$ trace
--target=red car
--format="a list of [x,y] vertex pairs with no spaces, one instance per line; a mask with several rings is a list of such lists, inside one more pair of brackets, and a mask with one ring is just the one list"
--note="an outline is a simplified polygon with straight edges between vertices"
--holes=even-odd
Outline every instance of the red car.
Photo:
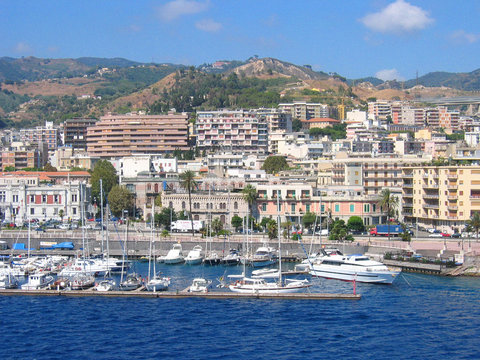
[[451,237],[451,234],[445,233],[441,232],[443,233],[441,233],[442,237]]

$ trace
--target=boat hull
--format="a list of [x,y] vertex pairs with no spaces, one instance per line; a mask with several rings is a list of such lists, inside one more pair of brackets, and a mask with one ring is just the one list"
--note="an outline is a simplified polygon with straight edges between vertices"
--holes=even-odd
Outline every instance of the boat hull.
[[200,257],[198,258],[187,258],[185,259],[185,263],[188,265],[198,265],[202,263],[203,259],[204,258]]
[[166,264],[172,265],[177,264],[183,263],[186,260],[182,257],[177,257],[179,258],[168,258],[170,259],[165,258],[163,262]]
[[295,293],[302,292],[311,285],[288,286],[276,287],[267,288],[265,287],[256,287],[246,288],[239,285],[230,285],[229,288],[232,292],[248,294],[263,294],[261,295],[270,294],[276,294]]
[[318,267],[314,266],[312,270],[310,270],[310,275],[317,277],[321,277],[331,279],[335,279],[345,281],[368,283],[391,284],[397,277],[401,273],[396,271],[382,272],[375,272],[361,271],[354,273],[350,271],[325,266],[323,267]]

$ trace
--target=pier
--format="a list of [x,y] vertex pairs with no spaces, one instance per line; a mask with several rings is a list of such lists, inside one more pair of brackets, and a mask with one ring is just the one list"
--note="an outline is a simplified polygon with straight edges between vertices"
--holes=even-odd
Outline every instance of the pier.
[[214,291],[203,293],[199,293],[180,291],[152,292],[142,291],[119,291],[99,292],[92,290],[32,290],[10,289],[1,289],[0,296],[54,296],[77,297],[101,297],[105,298],[124,297],[178,299],[192,298],[215,299],[265,299],[288,300],[361,300],[361,294],[345,294],[313,293],[297,293],[275,294],[262,294],[256,293],[248,294],[228,292]]

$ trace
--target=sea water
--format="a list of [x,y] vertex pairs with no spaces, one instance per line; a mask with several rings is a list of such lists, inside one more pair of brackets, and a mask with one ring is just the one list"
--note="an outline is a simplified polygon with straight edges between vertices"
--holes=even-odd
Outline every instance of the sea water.
[[[480,278],[451,278],[428,275],[403,274],[391,285],[357,284],[357,292],[363,296],[359,301],[343,300],[171,299],[117,298],[89,297],[0,297],[0,324],[1,334],[0,359],[223,359],[227,358],[250,359],[480,359]],[[172,278],[171,289],[184,290],[195,277],[203,277],[213,280],[228,273],[241,273],[242,267],[170,265],[157,265],[157,270]],[[352,293],[353,284],[335,280],[313,279],[314,287],[312,291],[336,293]],[[135,270],[146,276],[148,265],[136,263]]]

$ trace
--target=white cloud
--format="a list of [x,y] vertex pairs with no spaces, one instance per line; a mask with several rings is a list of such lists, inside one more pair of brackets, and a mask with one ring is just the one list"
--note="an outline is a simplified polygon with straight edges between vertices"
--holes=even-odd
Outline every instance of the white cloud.
[[405,80],[396,69],[385,69],[378,71],[375,75],[375,77],[384,81],[392,80],[396,80],[401,81]]
[[397,33],[418,31],[423,29],[434,21],[433,19],[429,17],[429,13],[421,8],[413,5],[403,0],[397,0],[378,12],[367,15],[359,20],[369,29],[383,33]]
[[31,53],[33,49],[31,47],[28,43],[22,42],[20,42],[16,44],[14,48],[14,51],[19,54],[27,54]]
[[165,4],[158,8],[158,14],[161,19],[165,21],[171,21],[176,19],[184,15],[189,15],[199,13],[205,11],[209,5],[209,1],[203,2],[196,1],[190,0],[174,0]]
[[208,32],[216,32],[222,29],[222,24],[214,21],[215,20],[209,19],[204,19],[199,21],[195,23],[195,25],[197,29]]
[[480,34],[476,34],[468,33],[463,30],[459,30],[454,32],[450,35],[450,40],[455,43],[460,44],[464,44],[466,43],[471,44],[476,42],[480,40]]

